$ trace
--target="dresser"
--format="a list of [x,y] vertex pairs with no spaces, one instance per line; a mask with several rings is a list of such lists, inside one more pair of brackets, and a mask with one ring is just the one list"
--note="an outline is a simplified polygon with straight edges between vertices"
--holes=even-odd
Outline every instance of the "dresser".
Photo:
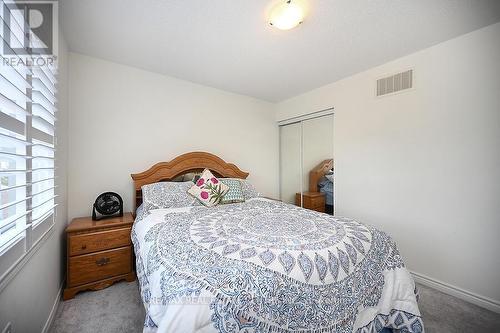
[[[303,195],[303,208],[304,208],[320,212],[325,212],[325,208],[326,200],[325,195],[324,193],[316,192],[304,192]],[[301,197],[300,193],[296,193],[295,202],[296,205],[299,206],[301,205]]]
[[131,213],[126,213],[121,217],[104,219],[100,221],[93,221],[91,217],[76,218],[66,227],[67,247],[67,280],[63,295],[64,300],[73,298],[77,292],[85,290],[99,290],[107,287],[120,280],[125,280],[130,282],[136,280],[133,263],[134,259],[131,238],[131,228],[134,220]]

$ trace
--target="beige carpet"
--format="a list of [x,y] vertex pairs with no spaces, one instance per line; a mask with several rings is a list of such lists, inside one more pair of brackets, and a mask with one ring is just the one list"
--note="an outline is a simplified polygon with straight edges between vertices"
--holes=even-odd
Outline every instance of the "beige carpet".
[[[50,332],[57,333],[76,333],[141,332],[145,314],[140,298],[137,284],[122,282],[100,291],[79,293],[74,299],[60,303],[53,325]],[[426,333],[500,333],[500,315],[426,287],[420,285],[420,308],[422,312]]]

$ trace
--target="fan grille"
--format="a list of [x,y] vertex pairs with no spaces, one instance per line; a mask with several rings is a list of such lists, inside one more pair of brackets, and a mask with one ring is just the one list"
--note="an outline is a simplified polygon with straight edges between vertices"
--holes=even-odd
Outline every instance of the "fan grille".
[[98,196],[95,203],[95,208],[99,213],[104,215],[108,215],[116,213],[120,210],[121,206],[121,199],[118,194],[111,192],[107,192]]

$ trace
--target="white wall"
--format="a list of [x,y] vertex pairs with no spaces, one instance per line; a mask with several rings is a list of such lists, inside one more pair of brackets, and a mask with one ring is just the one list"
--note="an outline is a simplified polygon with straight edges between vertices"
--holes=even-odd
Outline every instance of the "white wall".
[[33,255],[0,293],[0,330],[2,330],[8,322],[12,323],[13,332],[40,332],[48,322],[58,300],[60,288],[65,277],[65,255],[66,251],[64,237],[64,231],[67,221],[67,205],[66,201],[67,187],[68,113],[67,47],[60,30],[59,35],[59,50],[58,61],[59,68],[58,81],[56,133],[57,137],[56,154],[56,192],[59,196],[56,200],[57,204],[55,224],[49,236]]
[[[384,229],[395,238],[410,269],[433,279],[475,294],[492,307],[500,305],[500,136],[500,27],[499,23],[443,43],[293,98],[278,104],[276,114],[278,120],[335,106],[334,142],[336,186],[336,214],[350,216]],[[374,97],[375,79],[409,68],[414,68],[415,90],[379,98]]]
[[211,152],[249,172],[249,178],[262,193],[273,196],[277,195],[278,151],[278,131],[272,110],[272,104],[247,97],[203,86],[142,70],[70,52],[69,71],[70,103],[69,138],[70,142],[69,165],[69,217],[88,216],[96,196],[105,191],[115,191],[123,196],[126,211],[133,209],[133,185],[130,174],[143,171],[157,162],[170,160],[180,154],[192,151],[206,151]]

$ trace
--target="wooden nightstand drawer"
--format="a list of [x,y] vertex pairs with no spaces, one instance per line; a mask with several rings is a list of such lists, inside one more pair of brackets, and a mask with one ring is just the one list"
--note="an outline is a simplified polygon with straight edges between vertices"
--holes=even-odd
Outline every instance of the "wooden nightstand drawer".
[[323,204],[324,205],[308,208],[309,209],[313,210],[315,211],[324,213],[326,209],[325,205]]
[[[305,207],[317,207],[325,205],[325,195],[319,192],[304,192],[303,197],[302,195],[303,205]],[[301,196],[298,192],[296,195],[296,205],[300,205],[301,200]]]
[[69,236],[69,256],[73,256],[104,250],[126,246],[131,244],[131,228],[123,228],[125,229],[109,230],[85,234],[75,234]]
[[325,199],[323,196],[315,197],[310,197],[304,196],[303,201],[305,207],[317,208],[325,205]]
[[[325,194],[318,192],[304,192],[302,196],[302,207],[308,209],[314,210],[320,212],[325,212]],[[296,193],[296,205],[299,206],[301,205],[301,195],[300,193]]]
[[69,287],[72,287],[100,280],[114,276],[128,273],[132,270],[131,251],[131,246],[126,247],[78,256],[69,258],[69,272],[68,281]]

